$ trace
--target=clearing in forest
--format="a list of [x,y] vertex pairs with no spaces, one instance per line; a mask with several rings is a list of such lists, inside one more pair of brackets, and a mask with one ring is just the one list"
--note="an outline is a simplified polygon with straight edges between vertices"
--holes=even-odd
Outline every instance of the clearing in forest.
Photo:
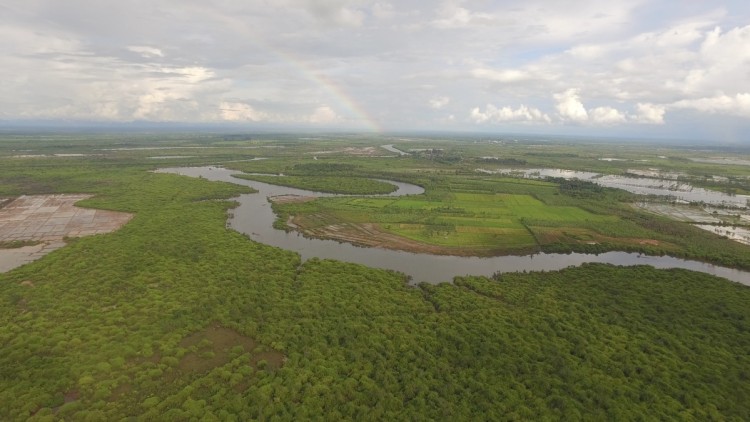
[[329,198],[303,202],[280,201],[273,204],[289,228],[298,230],[312,237],[333,239],[361,245],[435,254],[477,256],[532,253],[557,245],[567,251],[574,248],[596,248],[607,244],[606,249],[637,249],[645,246],[672,247],[662,242],[648,237],[649,233],[616,216],[596,214],[579,207],[570,205],[549,205],[528,194],[452,192],[436,198],[424,195],[394,198]]
[[4,272],[39,258],[45,254],[64,245],[64,237],[78,237],[111,232],[119,228],[132,218],[131,214],[113,211],[79,208],[73,204],[92,196],[84,194],[54,194],[46,195],[20,196],[0,209],[0,272]]

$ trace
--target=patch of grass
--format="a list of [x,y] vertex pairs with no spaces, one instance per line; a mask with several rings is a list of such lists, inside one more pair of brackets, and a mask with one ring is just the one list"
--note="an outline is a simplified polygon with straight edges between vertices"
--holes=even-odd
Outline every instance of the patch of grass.
[[34,246],[43,243],[43,242],[35,240],[12,240],[8,241],[0,241],[0,249],[13,249],[20,248],[28,246]]
[[310,215],[323,216],[329,215],[336,221],[362,224],[371,223],[378,224],[382,230],[424,243],[452,248],[470,248],[478,254],[526,252],[530,248],[541,246],[527,226],[527,221],[542,221],[551,226],[580,226],[618,222],[618,217],[597,215],[573,206],[550,206],[529,195],[504,193],[446,192],[438,202],[434,200],[436,194],[395,198],[369,198],[365,200],[354,198],[325,198],[302,204],[284,204],[274,208],[285,215],[298,215],[304,229],[306,222],[311,222]]

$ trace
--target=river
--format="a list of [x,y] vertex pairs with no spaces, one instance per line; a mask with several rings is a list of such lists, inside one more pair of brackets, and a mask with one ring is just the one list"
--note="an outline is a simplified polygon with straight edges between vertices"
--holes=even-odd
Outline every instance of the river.
[[[240,205],[232,210],[228,223],[231,228],[247,235],[255,241],[299,253],[303,261],[315,257],[323,259],[333,259],[402,272],[410,276],[413,283],[424,282],[436,283],[452,281],[455,276],[470,275],[490,276],[497,273],[526,271],[557,270],[586,263],[605,263],[619,265],[649,265],[659,268],[682,268],[706,273],[726,278],[750,286],[750,272],[717,266],[711,264],[665,256],[656,257],[624,252],[609,252],[596,255],[575,253],[567,254],[537,254],[525,256],[465,257],[421,254],[378,248],[367,248],[330,240],[304,238],[300,233],[274,229],[272,225],[276,217],[266,197],[284,195],[316,196],[321,197],[335,195],[279,186],[231,177],[240,172],[217,167],[161,168],[158,172],[205,178],[212,181],[223,181],[248,186],[257,189],[258,193],[240,195],[236,200]],[[388,195],[395,196],[423,193],[422,187],[400,182],[389,182],[397,186],[398,190]]]

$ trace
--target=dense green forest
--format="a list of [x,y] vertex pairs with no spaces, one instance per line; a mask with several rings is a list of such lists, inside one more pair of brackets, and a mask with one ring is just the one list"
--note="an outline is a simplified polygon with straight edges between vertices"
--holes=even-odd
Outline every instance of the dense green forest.
[[[29,148],[28,139],[5,139],[0,160],[0,197],[59,192],[95,194],[78,205],[134,213],[136,217],[115,233],[68,240],[68,246],[0,276],[0,420],[278,420],[612,420],[657,419],[750,420],[750,288],[697,272],[590,264],[561,271],[506,274],[495,278],[463,277],[453,283],[410,285],[403,274],[334,261],[313,259],[302,263],[296,254],[254,242],[225,226],[233,196],[250,191],[242,186],[149,172],[164,163],[148,161],[153,151],[129,150],[93,157],[14,157],[13,149]],[[239,141],[174,137],[157,141],[169,146],[210,144],[213,148],[176,159],[179,164],[215,164],[248,150],[234,150]],[[39,151],[89,151],[94,147],[138,147],[158,140],[147,139],[124,140],[116,136],[100,139],[54,139],[39,143]],[[451,177],[442,163],[432,164],[407,157],[393,173],[430,187]],[[284,167],[295,161],[291,140],[271,140],[280,159],[258,165]],[[456,179],[452,187],[489,186],[499,181],[492,178]],[[553,195],[560,207],[587,195]],[[374,164],[361,164],[361,173],[375,172]],[[170,148],[169,156],[183,154]]]

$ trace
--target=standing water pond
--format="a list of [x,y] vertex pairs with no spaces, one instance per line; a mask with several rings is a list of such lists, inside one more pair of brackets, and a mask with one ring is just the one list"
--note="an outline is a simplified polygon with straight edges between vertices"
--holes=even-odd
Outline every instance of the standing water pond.
[[607,175],[591,172],[556,169],[539,168],[518,170],[512,169],[476,169],[480,173],[511,175],[529,178],[539,178],[552,177],[568,179],[577,179],[592,182],[604,187],[623,189],[629,192],[641,195],[651,195],[662,196],[686,203],[701,203],[732,208],[746,209],[750,203],[750,195],[729,195],[724,193],[696,187],[680,181],[660,178],[630,177],[615,175]]

